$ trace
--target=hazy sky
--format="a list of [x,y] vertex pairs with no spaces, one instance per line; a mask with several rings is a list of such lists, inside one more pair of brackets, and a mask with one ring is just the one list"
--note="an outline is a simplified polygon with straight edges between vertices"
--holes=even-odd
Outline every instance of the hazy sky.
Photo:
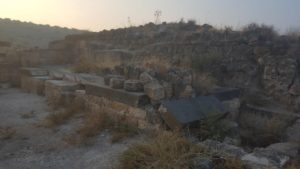
[[284,31],[290,28],[300,27],[300,0],[0,0],[0,17],[34,22],[34,23],[56,25],[96,31],[113,28],[128,26],[128,17],[131,17],[131,22],[135,25],[143,24],[154,20],[154,12],[158,9],[162,11],[161,21],[177,21],[181,18],[189,19],[193,19],[200,23],[209,23],[218,26],[230,25],[234,27],[238,27],[253,22],[271,24],[282,31]]

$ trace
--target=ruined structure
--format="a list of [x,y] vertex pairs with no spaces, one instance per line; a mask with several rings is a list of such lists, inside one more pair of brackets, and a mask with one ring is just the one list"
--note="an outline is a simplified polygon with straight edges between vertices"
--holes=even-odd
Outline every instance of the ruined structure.
[[[9,44],[0,42],[0,82],[20,85],[22,89],[45,96],[51,105],[72,103],[74,98],[80,98],[85,105],[92,111],[100,111],[130,116],[133,123],[137,123],[140,128],[158,127],[162,122],[172,129],[180,128],[206,119],[211,111],[222,117],[229,114],[229,119],[243,124],[242,118],[250,114],[258,115],[270,120],[274,116],[284,120],[286,116],[290,126],[285,126],[288,130],[282,133],[286,143],[299,142],[299,120],[300,97],[299,72],[300,38],[296,37],[279,36],[271,28],[251,25],[242,31],[234,31],[230,29],[217,30],[208,25],[196,25],[192,23],[176,23],[156,25],[150,23],[144,26],[85,34],[68,36],[63,40],[50,43],[48,49],[32,49],[18,52],[14,54],[9,52]],[[262,151],[258,151],[249,155],[244,158],[250,161]],[[258,126],[250,121],[248,129],[254,129]],[[244,138],[250,137],[252,133],[244,132]],[[248,95],[252,97],[244,97]]]

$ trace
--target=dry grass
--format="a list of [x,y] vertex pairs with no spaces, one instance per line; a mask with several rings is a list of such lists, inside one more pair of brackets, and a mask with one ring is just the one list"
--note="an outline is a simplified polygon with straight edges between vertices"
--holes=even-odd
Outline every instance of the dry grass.
[[296,160],[291,160],[287,165],[285,168],[286,169],[299,169],[300,167],[300,159]]
[[208,93],[215,87],[216,87],[217,81],[211,74],[207,73],[198,73],[196,74],[195,75],[193,81],[194,84],[193,85],[196,89],[199,92],[203,94],[207,94]]
[[246,169],[246,167],[240,159],[232,158],[226,158],[224,162],[218,163],[214,165],[214,169]]
[[90,73],[99,71],[100,68],[94,63],[86,59],[80,59],[78,62],[71,67],[72,70],[77,73]]
[[[245,139],[246,139],[248,143],[246,144],[251,144],[255,146],[264,146],[280,141],[284,132],[284,131],[288,125],[289,121],[289,119],[279,118],[281,117],[275,117],[275,116],[271,118],[259,115],[257,115],[250,113],[243,113],[240,120],[240,124],[242,128],[242,129],[246,130],[248,134]],[[245,137],[241,132],[242,136]]]
[[76,129],[76,134],[73,134],[65,137],[65,141],[70,144],[76,144],[74,145],[84,144],[88,143],[88,142],[100,133],[105,130],[106,130],[110,131],[111,135],[111,141],[114,143],[122,140],[125,138],[138,134],[139,128],[138,130],[137,124],[134,124],[130,122],[126,116],[117,116],[116,114],[114,118],[105,112],[105,111],[102,110],[98,112],[94,112],[86,113],[83,121],[81,126],[80,127]]
[[206,153],[205,150],[192,144],[178,134],[167,132],[159,132],[146,143],[134,145],[124,152],[120,158],[121,169],[131,169],[135,168],[148,169],[186,169],[190,168],[190,163],[192,159],[197,155]]
[[21,118],[27,119],[32,118],[35,116],[35,112],[33,111],[29,111],[31,112],[21,113],[20,114]]
[[58,111],[54,112],[49,115],[48,115],[44,121],[44,126],[49,127],[54,127],[58,125],[60,125],[64,123],[68,120],[75,115],[80,113],[84,113],[85,111],[85,106],[83,102],[78,99],[75,98],[72,104],[67,105],[62,111]]
[[170,61],[164,59],[160,59],[156,57],[153,57],[149,58],[145,60],[144,60],[142,64],[144,68],[148,68],[149,69],[154,70],[160,74],[160,75],[164,75],[167,74],[168,70],[171,68],[171,64]]
[[113,127],[112,129],[111,127],[111,132],[112,136],[111,138],[111,142],[114,143],[118,142],[124,139],[135,135],[139,133],[139,131],[138,124],[135,124],[127,120],[125,116],[119,118],[113,123],[115,123]]
[[80,60],[71,67],[71,70],[77,73],[100,73],[104,70],[109,69],[113,69],[117,66],[122,65],[121,60],[117,60],[109,59],[98,61],[93,61],[86,58],[81,58]]
[[16,130],[10,127],[0,127],[0,140],[5,140],[10,139],[16,134]]

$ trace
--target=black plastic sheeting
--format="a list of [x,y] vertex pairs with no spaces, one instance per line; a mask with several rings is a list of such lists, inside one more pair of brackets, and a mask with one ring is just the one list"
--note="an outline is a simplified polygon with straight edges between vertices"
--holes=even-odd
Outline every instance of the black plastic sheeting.
[[167,109],[167,113],[168,113],[173,117],[180,123],[182,124],[186,124],[190,123],[204,119],[210,115],[212,114],[219,115],[225,115],[226,111],[223,105],[222,104],[216,97],[212,96],[200,96],[196,98],[186,99],[171,100],[165,101],[162,102],[162,106]]

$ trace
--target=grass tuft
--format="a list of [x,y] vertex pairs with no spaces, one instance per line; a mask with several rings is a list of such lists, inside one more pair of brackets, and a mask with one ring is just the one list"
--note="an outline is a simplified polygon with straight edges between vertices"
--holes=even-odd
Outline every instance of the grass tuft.
[[10,139],[16,134],[16,130],[10,127],[0,127],[0,140],[6,140]]
[[204,154],[205,150],[197,146],[192,144],[184,138],[179,135],[180,134],[176,134],[169,132],[162,132],[155,135],[152,139],[145,143],[133,145],[128,150],[124,152],[120,158],[120,162],[121,164],[120,168],[123,169],[144,168],[151,169],[186,169],[190,168],[190,163],[191,159],[200,154]]

